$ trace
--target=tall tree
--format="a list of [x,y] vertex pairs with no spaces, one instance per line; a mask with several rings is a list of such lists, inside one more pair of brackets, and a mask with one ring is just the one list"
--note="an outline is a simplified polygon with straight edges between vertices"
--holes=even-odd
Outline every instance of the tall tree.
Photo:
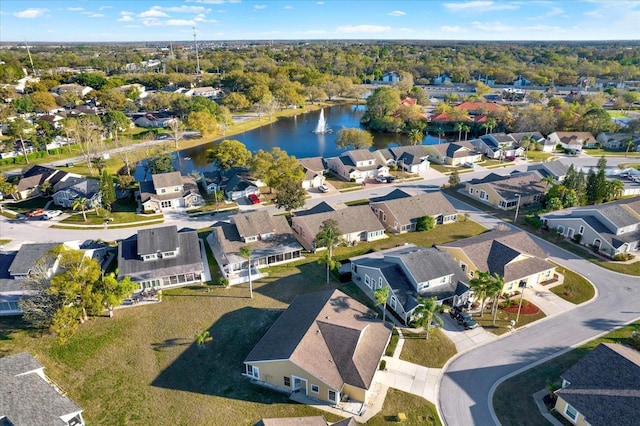
[[302,187],[299,180],[286,180],[279,185],[276,189],[277,192],[274,200],[277,209],[284,208],[287,212],[304,207],[307,193]]
[[243,258],[247,259],[248,263],[248,273],[250,293],[250,298],[253,298],[252,279],[252,275],[251,270],[252,266],[251,262],[252,250],[250,246],[242,246],[237,254]]
[[488,292],[491,285],[491,277],[490,272],[483,272],[477,271],[476,275],[469,283],[470,288],[473,293],[477,299],[481,301],[481,318],[484,314],[484,307]]
[[495,326],[497,315],[499,298],[502,293],[504,286],[504,277],[496,273],[491,276],[489,285],[486,293],[488,298],[493,298],[492,309],[492,315],[493,313],[492,322],[493,326]]
[[184,133],[184,126],[180,118],[174,117],[167,121],[170,132],[175,144],[175,149],[178,150],[179,148],[179,140],[183,137]]
[[175,170],[173,163],[173,158],[170,152],[164,152],[156,155],[148,159],[145,165],[145,172],[149,175],[165,173],[171,172]]
[[327,248],[327,252],[325,257],[321,261],[327,265],[327,285],[329,282],[329,275],[330,271],[335,265],[333,258],[333,249],[338,246],[344,244],[343,234],[339,227],[338,222],[333,219],[328,219],[323,221],[319,231],[315,238],[315,248],[317,249],[323,247]]
[[116,197],[114,185],[113,178],[105,169],[102,173],[99,186],[101,194],[102,205],[107,208],[107,210],[111,211],[111,205],[116,201]]
[[188,116],[185,123],[187,127],[197,131],[201,134],[202,137],[207,137],[215,133],[218,127],[217,122],[215,118],[212,114],[207,111],[192,111]]
[[390,292],[390,286],[384,285],[373,292],[374,297],[378,305],[380,305],[383,312],[383,322],[386,322],[386,302],[389,296]]
[[30,123],[25,120],[21,118],[16,118],[10,125],[9,131],[9,135],[19,139],[21,146],[22,152],[24,156],[26,164],[29,164],[29,161],[25,144],[25,139],[33,133],[33,127]]
[[441,310],[441,305],[437,304],[436,297],[427,298],[417,297],[418,306],[414,310],[413,316],[413,321],[416,325],[421,326],[426,328],[425,339],[428,339],[431,327],[434,320],[439,326],[443,326],[443,320],[435,314]]
[[113,273],[103,276],[96,284],[96,291],[102,305],[108,310],[110,318],[113,318],[114,307],[122,304],[124,300],[132,295],[135,290],[139,287],[136,283],[131,281],[130,277],[126,276],[122,280],[118,281]]
[[412,145],[419,145],[424,138],[424,135],[419,129],[415,128],[411,129],[408,133],[408,137],[409,141]]
[[289,156],[287,152],[278,147],[274,147],[269,151],[260,150],[252,157],[248,163],[255,177],[265,182],[269,187],[271,192],[272,188],[276,188],[282,186],[285,182],[292,181],[299,183],[304,177],[304,172],[298,160],[293,156]]
[[357,128],[343,128],[338,133],[338,137],[335,143],[337,148],[350,148],[357,149],[368,148],[373,145],[373,136],[368,131]]
[[72,203],[72,208],[74,211],[79,210],[81,210],[85,223],[87,220],[86,213],[86,209],[89,202],[90,201],[86,198],[82,197],[77,197],[79,198],[74,199]]
[[214,163],[219,169],[229,169],[235,167],[242,167],[248,164],[251,158],[251,153],[242,142],[235,140],[222,140],[215,148],[207,150],[207,156],[208,160]]

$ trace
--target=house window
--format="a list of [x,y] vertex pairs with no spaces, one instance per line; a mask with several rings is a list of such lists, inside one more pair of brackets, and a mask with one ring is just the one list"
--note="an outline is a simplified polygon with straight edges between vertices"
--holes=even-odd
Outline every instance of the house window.
[[259,368],[251,365],[247,365],[247,374],[257,379],[259,379]]
[[314,393],[319,393],[319,386],[314,384],[311,384],[311,392]]
[[290,377],[286,377],[285,375],[284,380],[284,386],[289,387],[291,386],[291,382]]
[[396,308],[396,304],[397,302],[395,297],[391,297],[390,304],[391,308],[395,310]]
[[365,276],[365,284],[369,287],[371,288],[371,285],[370,278],[366,273]]
[[167,188],[161,188],[160,191],[161,194],[163,194],[167,192],[166,189]]
[[469,188],[469,193],[472,194],[474,193],[474,189],[473,188]]
[[474,277],[475,273],[474,271],[470,271],[469,274],[470,277]]
[[170,200],[166,201],[161,201],[161,208],[168,208],[172,207],[172,201]]
[[577,419],[578,411],[573,407],[569,404],[567,404],[565,408],[564,414],[570,419],[574,421]]
[[177,186],[176,185],[173,189],[174,192],[179,192],[180,190],[181,189]]
[[563,227],[565,226],[558,226],[558,232],[560,235],[564,235],[565,228]]
[[337,395],[336,391],[332,390],[329,390],[328,393],[328,399],[333,402],[337,402]]
[[382,287],[383,283],[382,285],[382,277],[379,277],[378,284],[377,289],[378,287],[378,289]]
[[357,264],[353,263],[355,264],[352,264],[354,274],[355,273],[357,273]]
[[584,232],[584,228],[585,230],[584,226],[580,226],[578,233],[578,234],[582,235]]
[[467,265],[465,263],[461,262],[460,261],[460,266],[463,272],[466,272],[467,270]]

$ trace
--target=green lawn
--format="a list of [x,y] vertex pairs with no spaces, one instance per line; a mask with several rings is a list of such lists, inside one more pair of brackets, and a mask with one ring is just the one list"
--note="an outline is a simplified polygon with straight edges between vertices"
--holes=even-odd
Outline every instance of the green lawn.
[[332,172],[328,172],[324,175],[327,182],[328,182],[338,190],[353,188],[358,188],[362,186],[354,182],[348,182],[341,179],[336,176]]
[[[116,311],[114,319],[96,318],[81,326],[79,332],[65,345],[60,345],[49,334],[25,329],[15,318],[0,318],[0,356],[28,350],[45,365],[47,374],[65,389],[84,410],[84,416],[92,424],[211,424],[213,418],[216,424],[255,424],[260,418],[322,415],[330,421],[340,420],[333,415],[289,401],[286,395],[254,385],[241,376],[244,358],[296,295],[338,286],[335,280],[326,285],[323,266],[313,263],[271,269],[269,278],[254,283],[254,299],[249,299],[248,285],[229,287],[201,285],[165,291],[162,303]],[[390,390],[384,410],[368,424],[382,425],[399,412],[406,412],[411,424],[439,424],[435,408],[424,399]],[[214,339],[202,351],[194,345],[194,334],[208,329]]]
[[392,335],[389,343],[385,351],[385,355],[390,357],[393,356],[399,340],[399,334],[396,328],[395,327],[392,331]]
[[[387,394],[384,405],[383,410],[367,422],[367,426],[379,426],[393,424],[398,424],[410,426],[438,426],[442,424],[439,419],[436,408],[433,404],[420,397],[391,388],[389,388]],[[405,413],[407,419],[401,423],[398,423],[398,413]]]
[[[488,331],[497,335],[501,335],[510,331],[509,327],[511,319],[515,321],[517,314],[508,313],[502,310],[498,310],[495,327],[493,324],[493,318],[490,312],[488,311],[481,317],[474,314],[473,318],[479,325],[483,327]],[[518,321],[515,326],[515,329],[534,322],[547,316],[540,310],[537,314],[529,315],[520,314]],[[517,299],[519,302],[519,297]]]
[[104,224],[106,218],[114,219],[108,225],[128,224],[148,220],[162,220],[163,216],[162,214],[147,215],[139,215],[134,212],[112,212],[110,213],[103,209],[98,209],[98,215],[94,210],[86,211],[86,222],[81,212],[75,212],[68,217],[58,222],[61,224],[96,225],[100,225]]
[[556,270],[564,275],[564,280],[563,284],[551,288],[550,291],[562,298],[574,304],[579,304],[592,299],[595,295],[595,290],[592,284],[582,276],[561,266],[556,264],[557,269]]
[[370,201],[369,199],[358,199],[356,200],[348,201],[344,203],[345,205],[350,206],[354,206],[367,205],[371,202]]
[[8,203],[3,206],[6,208],[12,210],[18,213],[26,213],[33,209],[42,208],[51,200],[43,197],[35,197],[29,199],[12,203]]
[[528,161],[536,162],[537,161],[546,161],[551,157],[554,155],[551,153],[540,151],[527,151],[526,157],[527,156]]
[[414,333],[403,331],[404,341],[400,359],[423,366],[433,368],[442,368],[450,358],[454,356],[457,352],[455,345],[439,328],[433,328],[428,339],[424,338],[425,333]]
[[13,240],[12,239],[8,239],[4,238],[5,239],[0,239],[0,245],[4,245],[9,243]]
[[509,379],[501,384],[496,390],[493,397],[493,404],[496,414],[502,425],[535,426],[549,425],[547,421],[540,414],[531,395],[540,390],[546,388],[547,379],[557,384],[561,381],[559,376],[601,342],[618,343],[628,343],[633,330],[637,329],[640,323],[636,323],[617,330],[557,357],[547,362]]

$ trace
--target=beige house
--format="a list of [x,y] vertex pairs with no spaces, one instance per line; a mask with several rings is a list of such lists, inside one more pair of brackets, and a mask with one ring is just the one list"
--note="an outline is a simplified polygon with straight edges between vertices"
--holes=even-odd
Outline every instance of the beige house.
[[142,210],[147,211],[159,212],[168,209],[174,209],[178,207],[194,207],[203,203],[196,181],[192,176],[182,176],[179,171],[152,175],[152,181],[140,182],[140,189],[137,193]]
[[640,417],[640,352],[630,347],[615,343],[601,343],[564,373],[561,375],[562,381],[562,388],[556,391],[557,400],[555,406],[556,411],[572,423],[579,426],[585,426],[632,425],[637,424]]
[[598,141],[596,139],[590,132],[555,132],[548,135],[547,138],[553,144],[562,146],[562,148],[573,151],[580,151],[584,148],[591,148],[595,147]]
[[292,228],[297,239],[307,251],[316,251],[315,241],[316,235],[320,232],[323,222],[330,219],[334,220],[338,223],[338,228],[342,233],[342,238],[349,244],[354,245],[361,241],[372,241],[387,238],[384,227],[368,205],[354,206],[337,209],[326,203],[321,203],[310,210],[294,212],[292,218]]
[[465,191],[467,195],[500,209],[505,210],[515,209],[518,205],[522,206],[541,202],[546,192],[546,187],[542,180],[542,175],[535,171],[523,173],[515,173],[510,175],[504,176],[492,173],[481,179],[473,179],[465,183]]
[[391,336],[392,325],[377,319],[375,312],[338,290],[329,289],[324,291],[299,295],[276,321],[244,360],[245,368],[244,375],[257,382],[285,392],[300,392],[307,397],[337,405],[343,400],[358,401],[366,404],[371,396],[370,390],[374,376]]
[[435,163],[441,164],[445,164],[453,166],[459,166],[468,163],[476,163],[482,160],[482,152],[477,149],[470,141],[462,141],[459,142],[428,145],[424,147],[427,151],[429,155],[429,160]]
[[385,158],[378,151],[372,152],[367,149],[349,150],[338,157],[332,157],[326,159],[329,169],[338,177],[346,181],[353,181],[359,183],[363,182],[369,178],[374,178],[378,176],[387,176],[389,173],[389,167]]
[[416,226],[419,219],[428,216],[434,218],[437,225],[441,224],[454,223],[457,219],[457,210],[440,191],[427,193],[413,196],[400,190],[394,192],[400,192],[405,194],[405,196],[382,201],[370,202],[371,208],[378,218],[383,224],[387,230],[396,233],[400,233],[416,231]]
[[538,284],[553,278],[556,266],[546,260],[547,255],[543,250],[528,234],[523,231],[507,230],[509,231],[491,231],[477,236],[439,245],[438,249],[449,253],[458,263],[467,276],[471,279],[479,272],[485,272],[496,273],[504,278],[503,293],[512,293],[522,288]]
[[310,157],[298,160],[305,173],[305,176],[302,182],[303,189],[317,188],[325,183],[325,178],[324,173],[326,168],[322,157]]

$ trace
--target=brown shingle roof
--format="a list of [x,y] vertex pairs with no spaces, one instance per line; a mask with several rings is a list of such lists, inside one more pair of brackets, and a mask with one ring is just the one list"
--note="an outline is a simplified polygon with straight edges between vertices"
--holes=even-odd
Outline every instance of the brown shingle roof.
[[515,198],[517,193],[523,196],[528,196],[538,194],[545,194],[546,188],[542,182],[541,175],[534,171],[530,172],[520,173],[502,177],[493,173],[482,179],[474,179],[467,184],[471,185],[488,184],[505,200],[510,200]]
[[232,216],[231,220],[235,225],[241,237],[249,237],[272,233],[275,232],[275,227],[270,214],[264,210],[260,210],[258,211],[244,213],[240,213]]
[[180,172],[171,172],[167,173],[155,174],[152,177],[153,184],[156,190],[160,188],[164,188],[174,186],[179,186],[183,185],[182,177]]
[[377,319],[374,312],[340,291],[331,289],[319,292],[300,295],[296,297],[289,307],[278,319],[248,355],[244,362],[249,363],[288,360],[336,390],[340,391],[345,383],[364,389],[368,389],[391,334],[391,330],[388,325]]
[[303,219],[308,225],[314,235],[319,232],[322,224],[325,220],[332,219],[337,221],[339,230],[344,234],[352,233],[362,231],[372,232],[385,229],[369,206],[362,206],[353,206],[329,212],[305,215]]
[[385,201],[379,204],[385,204],[389,210],[398,220],[401,225],[407,224],[420,217],[444,215],[445,216],[456,214],[457,210],[441,192],[437,191],[423,194],[417,196],[401,198]]

